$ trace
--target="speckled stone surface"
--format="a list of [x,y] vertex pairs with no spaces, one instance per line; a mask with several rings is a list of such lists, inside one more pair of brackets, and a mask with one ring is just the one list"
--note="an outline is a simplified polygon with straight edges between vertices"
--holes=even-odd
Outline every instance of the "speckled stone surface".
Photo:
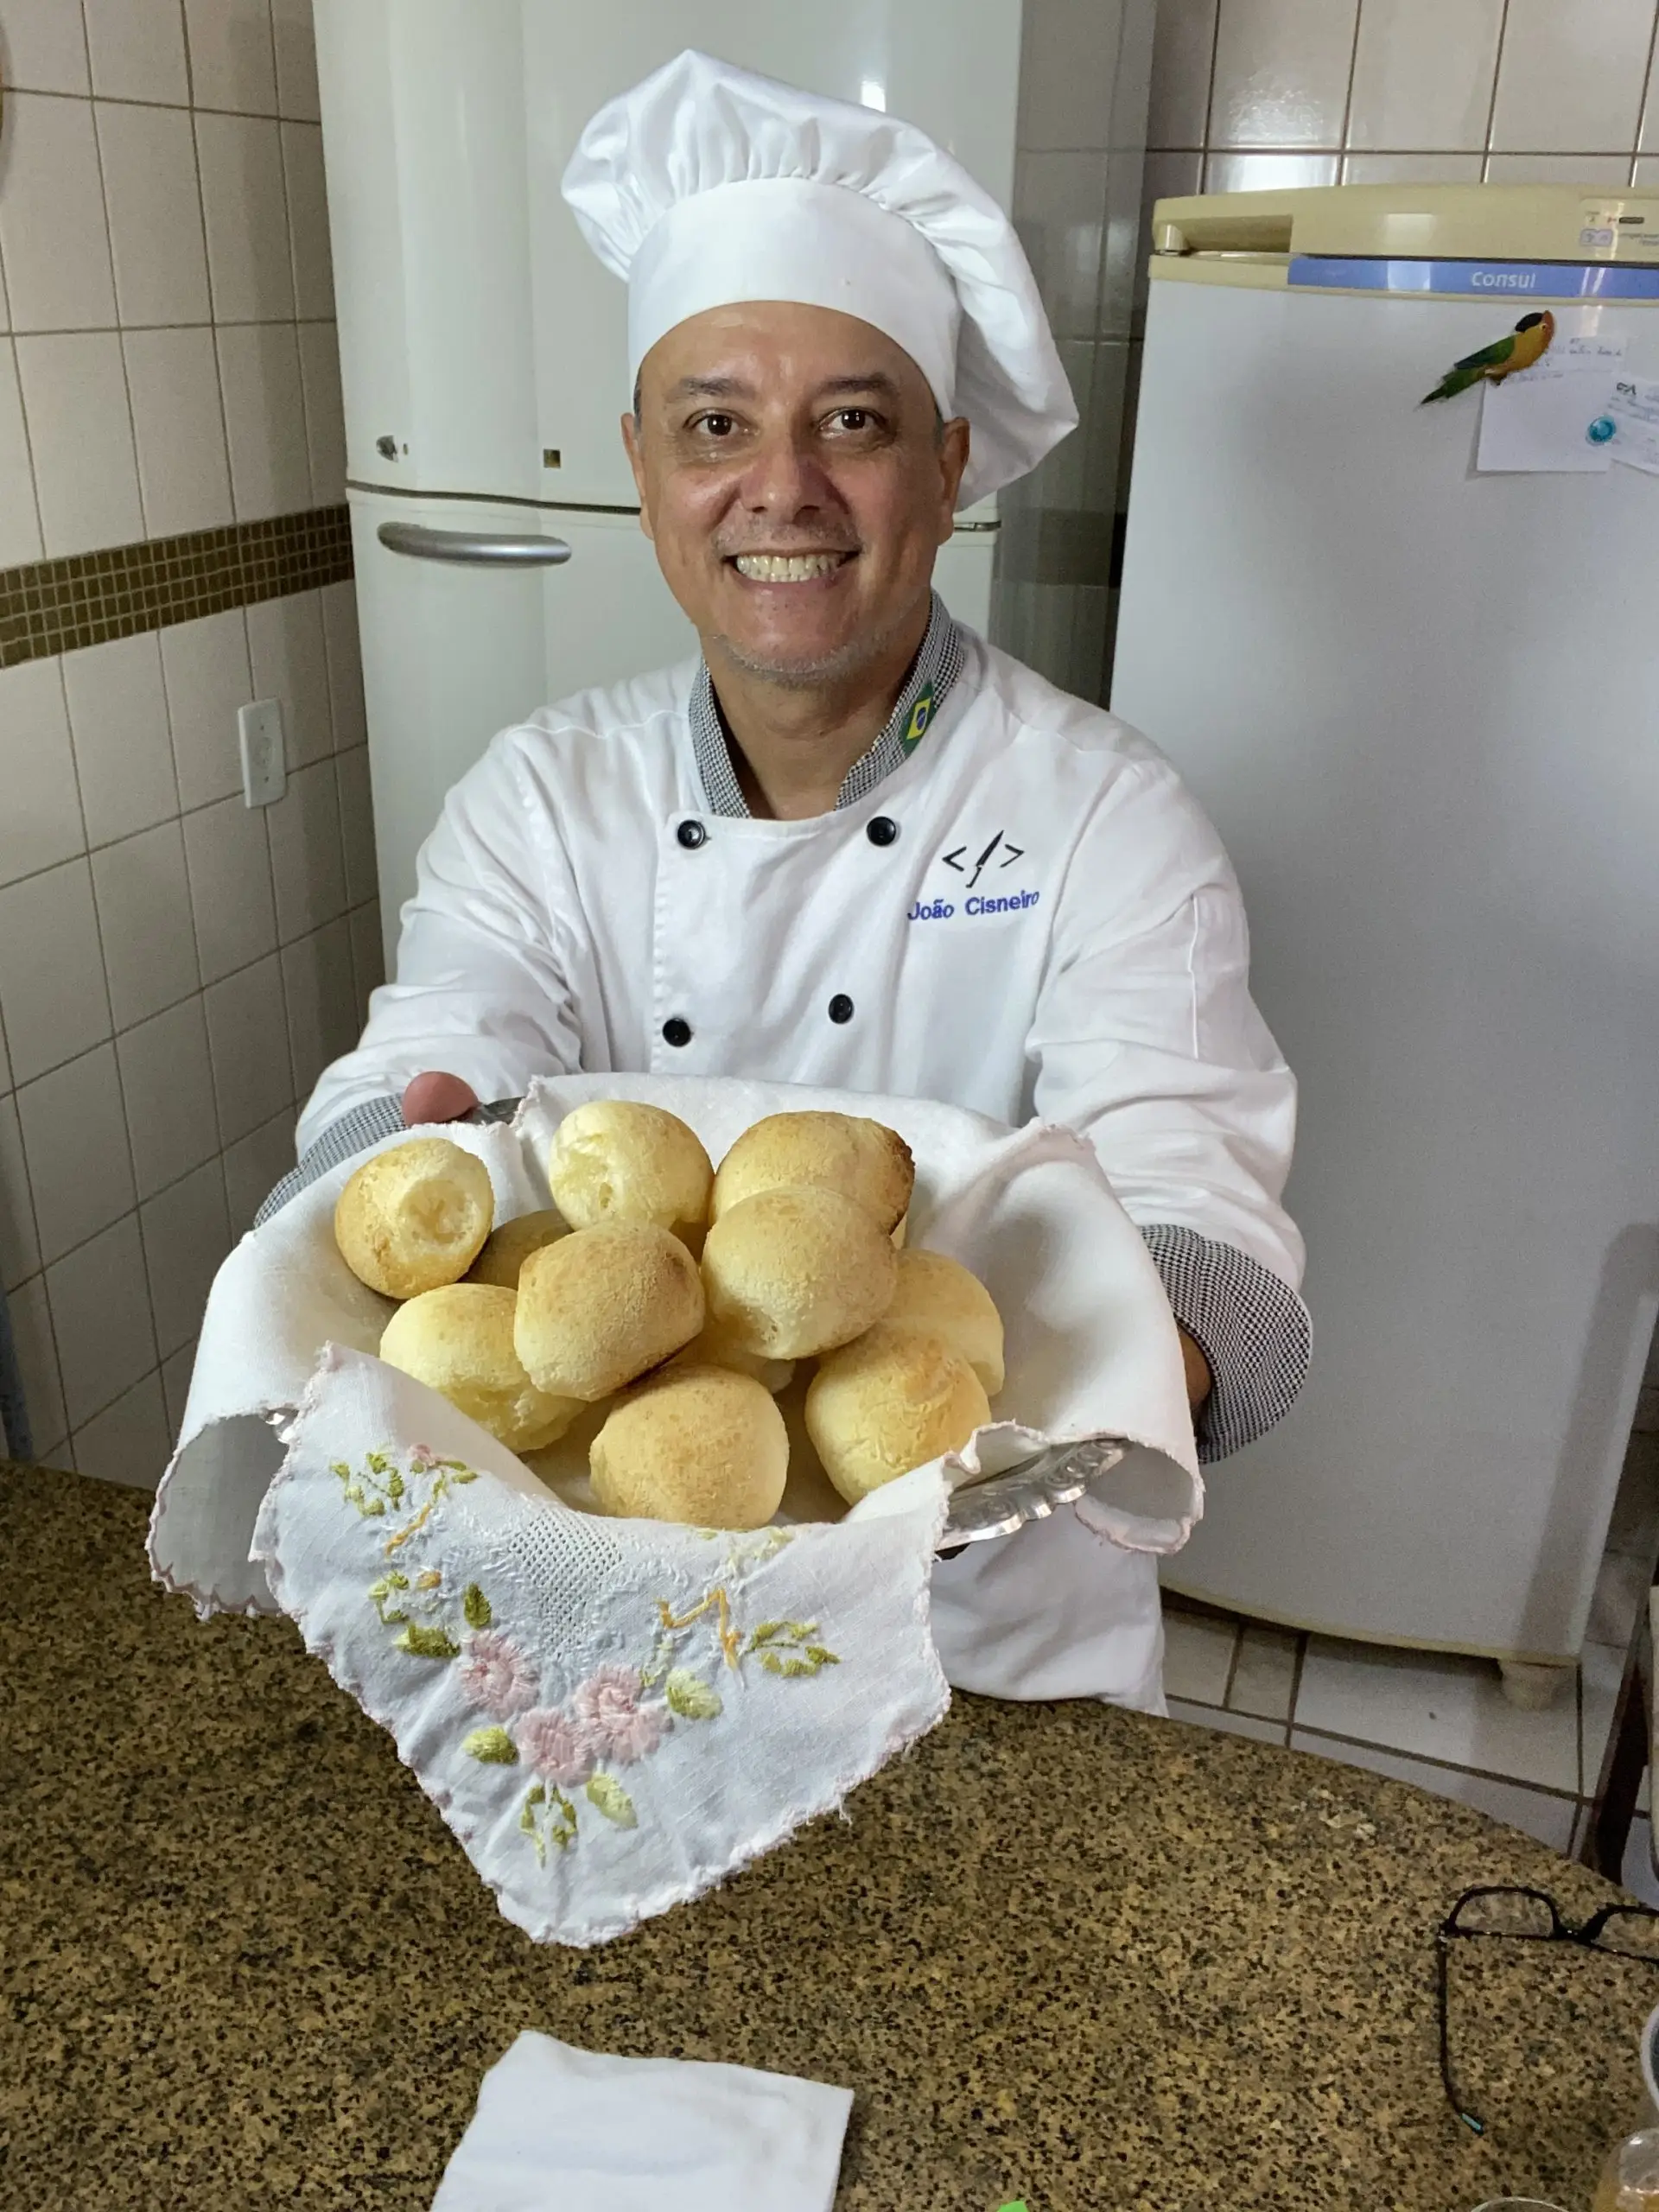
[[1255,1744],[1090,1706],[1017,1707],[961,1698],[942,1728],[815,1827],[715,1894],[595,1953],[538,1948],[504,1920],[391,1747],[277,1621],[196,1620],[150,1584],[143,1554],[145,1497],[60,1473],[9,1469],[0,1487],[0,2207],[230,2212],[245,2206],[425,2208],[489,2063],[528,2025],[596,2050],[731,2060],[849,2084],[856,2093],[837,2212],[985,2212],[1022,2195],[1033,2212],[1450,2210],[1509,2189],[1586,2207],[1597,2161],[1636,2105],[1635,2031],[1659,1991],[1652,1968],[1506,1945],[1454,1962],[1458,2050],[1492,2126],[1484,2144],[1459,2131],[1440,2096],[1433,2044],[1432,1929],[1459,1889],[1477,1880],[1529,1880],[1581,1913],[1613,1892],[1523,1837],[1400,1784]]

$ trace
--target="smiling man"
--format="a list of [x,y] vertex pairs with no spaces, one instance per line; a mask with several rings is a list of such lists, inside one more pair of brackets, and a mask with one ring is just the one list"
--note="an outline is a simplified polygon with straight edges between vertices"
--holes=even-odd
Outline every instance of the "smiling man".
[[[1307,1360],[1300,1240],[1279,1204],[1294,1128],[1294,1084],[1249,996],[1246,927],[1236,882],[1212,832],[1154,748],[1108,714],[1060,692],[952,620],[931,582],[956,512],[1033,467],[1077,416],[1020,245],[995,203],[913,126],[684,54],[593,118],[564,188],[594,249],[627,283],[635,404],[621,427],[663,575],[700,636],[701,662],[565,701],[501,735],[453,792],[423,853],[392,983],[376,993],[360,1047],[326,1071],[301,1121],[302,1166],[267,1205],[401,1123],[457,1118],[557,1070],[743,1076],[940,1099],[1014,1124],[1041,1116],[1084,1134],[1150,1247],[1181,1327],[1203,1456],[1216,1459],[1262,1433],[1294,1401]],[[1160,1710],[1161,1637],[1154,1562],[1113,1545],[1084,1503],[936,1570],[933,1628],[952,1681],[1008,1697],[1091,1695]]]

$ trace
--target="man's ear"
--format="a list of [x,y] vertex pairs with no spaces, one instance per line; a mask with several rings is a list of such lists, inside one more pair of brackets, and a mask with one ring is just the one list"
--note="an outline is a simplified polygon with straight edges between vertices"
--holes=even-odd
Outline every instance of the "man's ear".
[[645,471],[639,419],[632,412],[625,412],[620,420],[624,445],[630,464],[640,503],[639,524],[647,539],[654,541],[654,531],[651,522]]
[[942,497],[944,504],[940,543],[947,543],[953,531],[957,495],[969,455],[970,428],[966,418],[956,417],[944,425],[938,442]]

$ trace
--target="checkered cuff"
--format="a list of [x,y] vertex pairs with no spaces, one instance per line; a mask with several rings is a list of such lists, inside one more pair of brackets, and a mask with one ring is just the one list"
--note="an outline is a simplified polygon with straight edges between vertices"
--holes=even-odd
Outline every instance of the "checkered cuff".
[[[387,1095],[365,1102],[333,1122],[301,1157],[296,1168],[279,1181],[262,1204],[255,1217],[255,1227],[260,1226],[302,1191],[332,1168],[372,1145],[404,1130],[400,1096]],[[481,1106],[465,1117],[469,1122],[510,1122],[520,1102],[513,1099]]]
[[1197,1419],[1199,1460],[1212,1463],[1267,1434],[1294,1405],[1306,1380],[1310,1357],[1311,1321],[1304,1303],[1278,1276],[1233,1246],[1208,1238],[1184,1226],[1160,1224],[1142,1226],[1142,1236],[1158,1268],[1175,1318],[1204,1352],[1211,1370],[1214,1388]]

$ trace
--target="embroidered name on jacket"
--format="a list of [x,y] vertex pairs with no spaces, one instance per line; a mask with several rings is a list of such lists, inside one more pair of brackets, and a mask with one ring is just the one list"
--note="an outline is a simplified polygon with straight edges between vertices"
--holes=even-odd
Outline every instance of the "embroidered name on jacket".
[[[1041,893],[1033,891],[1023,890],[1006,895],[969,895],[960,910],[967,917],[1020,912],[1038,906]],[[915,903],[909,910],[906,918],[911,922],[945,919],[954,917],[959,910],[953,902],[937,899]]]

